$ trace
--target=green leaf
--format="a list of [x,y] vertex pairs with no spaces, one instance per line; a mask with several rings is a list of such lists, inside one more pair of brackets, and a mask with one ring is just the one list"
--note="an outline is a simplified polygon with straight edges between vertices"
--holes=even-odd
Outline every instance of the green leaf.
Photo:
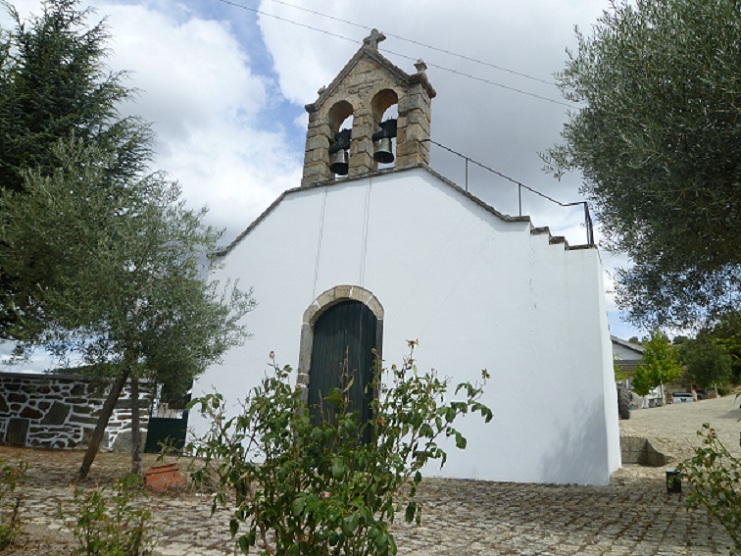
[[250,547],[251,545],[250,541],[246,535],[242,535],[239,539],[239,547],[243,555],[248,555],[250,551]]
[[419,435],[422,437],[430,438],[434,436],[434,432],[431,426],[427,423],[423,423],[420,427],[419,431]]
[[358,526],[358,516],[353,514],[353,515],[347,517],[343,519],[342,526],[342,531],[345,536],[349,538]]
[[343,462],[340,458],[334,458],[332,462],[331,469],[331,474],[334,479],[341,479],[345,472],[345,466]]
[[725,211],[738,200],[738,162],[741,158],[741,128],[737,125],[738,79],[741,63],[737,48],[741,18],[736,1],[705,2],[674,0],[668,2],[618,1],[591,26],[588,34],[578,33],[577,46],[556,81],[567,99],[580,104],[562,130],[563,144],[555,146],[544,159],[555,175],[578,168],[585,177],[583,191],[598,210],[604,241],[613,250],[625,252],[635,264],[617,273],[617,301],[632,321],[650,328],[658,322],[676,328],[690,328],[727,310],[737,311],[741,294],[741,270],[735,238],[741,237],[741,221],[727,218]]
[[230,534],[232,539],[234,539],[238,531],[239,527],[239,523],[236,518],[231,518],[229,524]]
[[405,512],[405,521],[408,523],[414,522],[415,514],[417,510],[416,502],[412,501],[408,503]]
[[[345,434],[349,423],[355,429],[357,421],[348,407],[341,403],[331,417],[316,427],[306,412],[296,410],[300,403],[286,379],[276,372],[251,392],[242,415],[232,422],[220,420],[214,436],[206,443],[210,451],[205,452],[213,463],[221,486],[215,497],[226,501],[229,483],[236,486],[240,504],[234,511],[230,529],[244,551],[256,545],[256,530],[266,530],[286,554],[319,553],[329,547],[339,553],[349,553],[350,547],[364,553],[380,556],[396,554],[396,543],[386,527],[403,510],[406,522],[420,522],[420,509],[413,498],[422,479],[421,467],[432,457],[444,464],[446,455],[434,441],[438,434],[455,435],[458,447],[465,446],[465,439],[444,421],[448,415],[454,420],[462,408],[459,401],[448,407],[442,405],[446,385],[431,374],[399,377],[400,383],[387,388],[374,416],[385,421],[383,428],[369,444],[358,444],[355,435]],[[250,533],[239,538],[239,529],[250,526]],[[444,428],[435,432],[437,418]],[[470,406],[483,414],[484,406]],[[404,438],[405,429],[414,434]],[[261,464],[255,464],[255,455],[259,456]]]
[[455,439],[456,447],[459,449],[465,449],[467,445],[467,440],[462,435],[462,434],[456,431],[455,435]]
[[298,517],[302,515],[306,506],[306,496],[300,496],[295,498],[291,506],[291,512],[294,517]]

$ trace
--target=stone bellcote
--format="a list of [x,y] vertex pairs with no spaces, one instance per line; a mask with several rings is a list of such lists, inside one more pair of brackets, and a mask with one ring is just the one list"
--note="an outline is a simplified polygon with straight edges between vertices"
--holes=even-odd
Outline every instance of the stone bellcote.
[[320,89],[318,99],[305,107],[309,115],[302,186],[308,186],[334,179],[336,174],[330,169],[330,151],[336,143],[337,135],[343,122],[349,117],[353,117],[349,152],[348,177],[358,176],[378,171],[378,162],[374,159],[375,148],[373,135],[381,131],[381,118],[389,107],[397,105],[395,170],[429,164],[431,109],[431,100],[437,94],[425,75],[426,65],[420,60],[415,65],[416,73],[410,75],[401,70],[379,53],[377,44],[386,37],[374,29],[363,45],[329,85]]

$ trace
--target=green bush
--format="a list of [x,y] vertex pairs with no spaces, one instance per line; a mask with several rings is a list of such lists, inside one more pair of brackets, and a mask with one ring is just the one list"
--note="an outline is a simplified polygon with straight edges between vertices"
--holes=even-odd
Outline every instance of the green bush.
[[367,423],[359,423],[348,398],[353,379],[345,371],[341,387],[328,392],[319,407],[306,408],[303,388],[291,386],[290,369],[273,364],[273,373],[249,393],[240,415],[227,419],[221,394],[209,395],[191,402],[211,421],[211,432],[187,448],[205,460],[205,466],[192,474],[197,484],[213,473],[219,479],[213,507],[235,502],[229,530],[244,555],[257,546],[273,555],[393,555],[398,551],[389,527],[398,511],[403,511],[406,521],[419,523],[421,508],[414,500],[424,464],[436,459],[443,466],[447,455],[436,443],[442,437],[454,437],[457,448],[464,449],[467,441],[452,425],[461,414],[478,412],[487,422],[493,417],[489,408],[479,402],[482,392],[480,385],[462,384],[455,391],[463,393],[462,400],[446,402],[444,398],[449,383],[432,372],[421,374],[413,367],[413,349],[400,367],[391,366],[389,380],[383,381],[379,371],[372,387],[377,394],[371,403],[374,417]]
[[693,457],[681,463],[678,468],[687,482],[691,490],[686,500],[688,509],[703,507],[726,529],[734,543],[736,552],[741,554],[741,460],[730,453],[717,437],[716,431],[705,423],[702,430],[697,433],[702,439],[702,445],[696,449]]
[[20,530],[19,509],[21,500],[20,496],[15,496],[15,490],[19,481],[23,476],[27,465],[23,462],[15,464],[0,461],[0,550],[2,550],[11,544]]
[[61,505],[59,509],[60,517],[64,519],[79,545],[72,554],[91,556],[147,556],[152,554],[154,540],[148,523],[151,518],[151,512],[142,506],[142,501],[146,496],[141,475],[131,474],[115,482],[112,487],[105,487],[88,490],[76,489],[74,495],[74,510],[66,515]]

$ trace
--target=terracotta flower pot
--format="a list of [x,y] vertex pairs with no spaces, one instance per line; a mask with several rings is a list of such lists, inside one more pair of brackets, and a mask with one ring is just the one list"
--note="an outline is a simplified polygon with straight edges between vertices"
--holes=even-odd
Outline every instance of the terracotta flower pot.
[[184,487],[186,483],[186,479],[180,473],[178,463],[172,463],[153,467],[145,471],[145,483],[148,488],[155,492],[172,489],[178,489]]

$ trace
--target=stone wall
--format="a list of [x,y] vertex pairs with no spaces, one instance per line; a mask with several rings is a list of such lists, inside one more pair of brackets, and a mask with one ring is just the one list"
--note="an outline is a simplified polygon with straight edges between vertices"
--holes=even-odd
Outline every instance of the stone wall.
[[[86,377],[43,374],[9,373],[0,373],[0,442],[7,445],[63,449],[86,447],[92,434],[108,390],[107,382]],[[126,444],[131,434],[131,402],[128,384],[121,395],[108,425],[102,446],[116,450],[127,450]],[[140,384],[142,432],[146,432],[150,389],[147,382]]]
[[621,444],[621,456],[623,464],[636,464],[654,467],[660,467],[665,466],[668,462],[667,455],[657,449],[648,439],[641,437],[625,436],[621,436],[620,440]]

